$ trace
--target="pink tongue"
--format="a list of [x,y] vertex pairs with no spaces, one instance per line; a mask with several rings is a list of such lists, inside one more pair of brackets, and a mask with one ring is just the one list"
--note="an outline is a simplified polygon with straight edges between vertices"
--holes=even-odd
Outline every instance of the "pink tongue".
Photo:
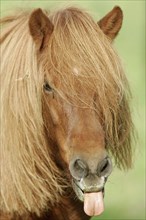
[[103,196],[102,192],[95,192],[93,193],[85,193],[84,196],[84,210],[87,215],[92,216],[100,215],[104,210],[103,197]]

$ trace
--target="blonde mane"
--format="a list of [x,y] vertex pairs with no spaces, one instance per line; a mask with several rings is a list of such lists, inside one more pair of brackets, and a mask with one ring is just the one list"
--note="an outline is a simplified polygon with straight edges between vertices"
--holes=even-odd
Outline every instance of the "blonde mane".
[[[49,146],[44,128],[44,124],[42,108],[43,91],[42,87],[46,77],[49,81],[50,74],[55,82],[55,77],[59,78],[61,83],[62,87],[56,88],[62,97],[77,105],[81,105],[81,107],[89,107],[89,103],[85,103],[84,98],[78,96],[79,88],[83,87],[83,94],[88,95],[88,90],[95,90],[97,95],[95,102],[95,108],[104,128],[107,149],[113,156],[118,167],[125,169],[131,167],[131,158],[132,154],[131,145],[131,135],[132,125],[129,107],[129,90],[126,78],[122,68],[120,60],[108,39],[104,35],[98,26],[88,14],[75,8],[69,8],[50,14],[49,16],[54,26],[54,30],[49,42],[47,49],[47,55],[41,57],[38,61],[35,45],[29,32],[28,22],[30,16],[30,12],[21,13],[15,16],[5,18],[1,20],[2,29],[0,41],[1,45],[1,141],[1,151],[0,155],[1,171],[1,202],[0,209],[4,212],[17,212],[22,214],[28,211],[40,214],[41,210],[44,209],[59,200],[59,196],[63,190],[64,182],[60,173],[54,162],[52,153]],[[79,71],[79,76],[76,76],[72,71],[75,66]],[[78,88],[74,87],[78,84]]]

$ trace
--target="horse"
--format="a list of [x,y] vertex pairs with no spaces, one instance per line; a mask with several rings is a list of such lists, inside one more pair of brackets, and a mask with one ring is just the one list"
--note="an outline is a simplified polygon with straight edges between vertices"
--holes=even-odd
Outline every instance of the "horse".
[[122,66],[122,63],[112,43],[121,29],[123,18],[123,13],[120,7],[116,6],[97,23],[86,10],[73,7],[68,7],[52,12],[48,12],[39,8],[31,10],[18,11],[11,15],[1,19],[1,36],[0,40],[1,48],[1,156],[0,162],[1,166],[1,181],[0,185],[1,191],[1,219],[10,220],[43,220],[47,219],[56,220],[87,220],[92,216],[100,215],[104,210],[104,186],[115,165],[122,170],[131,169],[133,152],[131,143],[133,127],[130,106],[131,95],[128,81]]

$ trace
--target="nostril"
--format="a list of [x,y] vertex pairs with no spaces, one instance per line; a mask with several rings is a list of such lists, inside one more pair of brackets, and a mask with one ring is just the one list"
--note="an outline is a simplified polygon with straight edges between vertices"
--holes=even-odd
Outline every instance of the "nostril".
[[105,177],[109,175],[110,175],[110,174],[112,170],[112,164],[110,158],[105,158],[104,160],[99,163],[97,173],[98,171],[98,175],[101,177],[101,176],[105,176]]
[[104,162],[101,167],[100,170],[101,174],[104,170],[105,172],[105,168],[106,170],[109,164],[108,160],[107,160],[105,161]]
[[86,165],[85,162],[81,161],[83,160],[77,159],[74,163],[75,170],[76,169],[80,170],[78,169],[82,170],[85,170],[86,169]]
[[72,162],[71,161],[70,167],[70,171],[73,177],[79,180],[87,175],[88,171],[87,164],[83,161],[80,159],[78,159],[76,160]]

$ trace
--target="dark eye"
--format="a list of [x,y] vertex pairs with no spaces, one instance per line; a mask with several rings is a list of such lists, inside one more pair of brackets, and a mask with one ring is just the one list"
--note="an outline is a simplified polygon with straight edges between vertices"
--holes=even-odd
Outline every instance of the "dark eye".
[[46,81],[43,86],[43,87],[46,92],[50,92],[49,93],[53,91],[53,89]]

